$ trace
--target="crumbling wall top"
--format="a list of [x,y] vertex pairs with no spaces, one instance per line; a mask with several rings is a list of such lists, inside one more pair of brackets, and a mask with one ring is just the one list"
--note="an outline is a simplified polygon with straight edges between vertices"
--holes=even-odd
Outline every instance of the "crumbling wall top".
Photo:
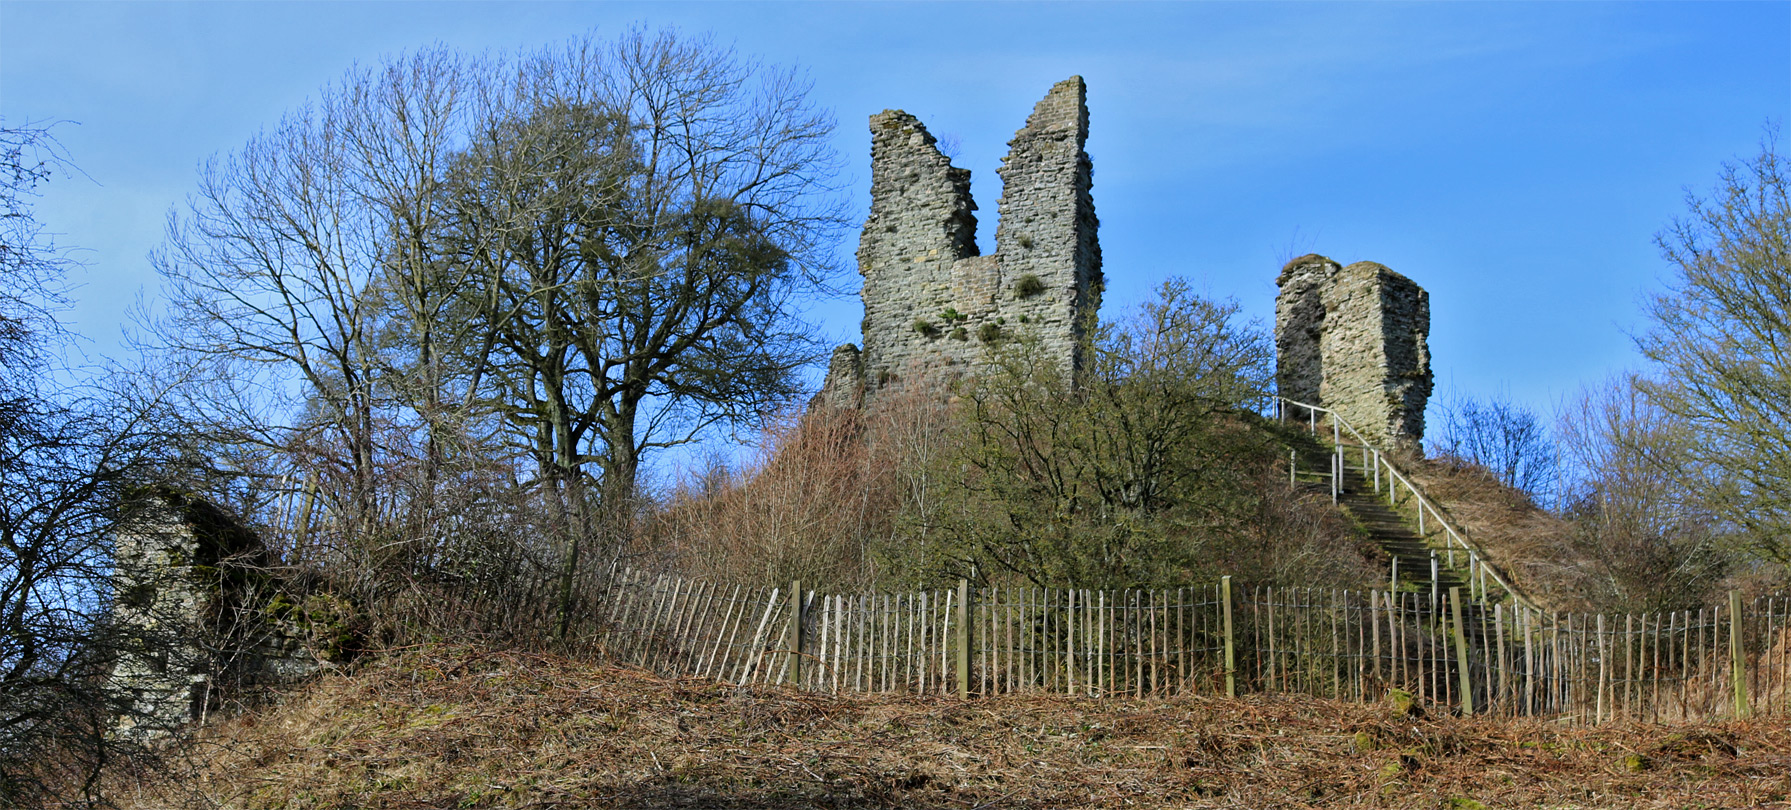
[[955,374],[974,370],[995,343],[1029,335],[1072,370],[1077,367],[1082,334],[1099,304],[1102,275],[1092,198],[1092,166],[1084,150],[1088,124],[1085,85],[1079,76],[1057,83],[1034,108],[1025,127],[1016,133],[1002,167],[1001,219],[994,253],[981,256],[975,239],[976,205],[970,194],[970,171],[953,166],[922,123],[908,113],[890,109],[871,116],[872,199],[858,253],[864,311],[862,351],[846,345],[837,350],[819,403],[840,404],[856,401],[848,389],[859,384],[867,396],[903,375],[947,367]]

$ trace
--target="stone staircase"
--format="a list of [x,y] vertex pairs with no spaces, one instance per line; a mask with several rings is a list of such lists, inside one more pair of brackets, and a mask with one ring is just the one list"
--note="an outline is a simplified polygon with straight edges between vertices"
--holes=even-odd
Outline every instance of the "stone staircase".
[[[1466,593],[1469,583],[1466,573],[1448,565],[1446,554],[1440,559],[1431,543],[1419,535],[1416,524],[1387,503],[1386,495],[1375,491],[1372,479],[1361,467],[1346,463],[1341,478],[1342,488],[1337,503],[1367,532],[1369,536],[1394,561],[1389,571],[1389,583],[1397,582],[1399,588],[1446,594],[1451,587],[1461,587]],[[1346,446],[1345,459],[1351,454]]]
[[[1418,495],[1411,491],[1409,481],[1396,484],[1390,468],[1347,429],[1334,431],[1322,420],[1315,420],[1311,430],[1292,431],[1285,438],[1290,442],[1293,485],[1322,496],[1334,496],[1336,502],[1388,556],[1387,588],[1430,595],[1434,604],[1456,587],[1471,603],[1490,604],[1509,597],[1521,605],[1528,601],[1508,588],[1469,551],[1465,540],[1442,526],[1434,508],[1416,508]],[[1340,455],[1343,461],[1334,485],[1331,474]],[[1418,517],[1421,511],[1431,515],[1428,519]]]

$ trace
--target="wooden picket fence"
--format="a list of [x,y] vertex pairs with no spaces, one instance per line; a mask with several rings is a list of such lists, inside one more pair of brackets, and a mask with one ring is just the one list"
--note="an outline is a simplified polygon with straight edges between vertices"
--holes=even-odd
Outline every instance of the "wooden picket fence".
[[1288,692],[1367,701],[1398,688],[1447,711],[1554,717],[1592,723],[1614,720],[1695,721],[1764,714],[1791,715],[1791,599],[1770,596],[1745,605],[1734,593],[1726,608],[1623,616],[1549,613],[1510,604],[1484,605],[1462,594],[1232,586],[1229,576],[1215,585],[1161,590],[1099,590],[971,587],[909,593],[822,594],[801,587],[746,588],[623,569],[614,573],[599,611],[604,620],[599,642],[610,658],[670,676],[699,676],[739,684],[775,684],[831,692],[911,692],[962,698],[1028,692],[1050,692],[1095,697]]

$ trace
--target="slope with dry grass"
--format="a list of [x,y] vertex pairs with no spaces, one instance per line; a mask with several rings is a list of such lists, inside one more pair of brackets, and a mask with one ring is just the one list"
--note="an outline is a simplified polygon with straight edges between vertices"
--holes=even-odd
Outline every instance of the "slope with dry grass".
[[1017,808],[1075,807],[1424,808],[1706,808],[1791,807],[1791,730],[1781,721],[1677,728],[1638,725],[1570,729],[1545,722],[1394,715],[1387,707],[1268,695],[1243,699],[1095,700],[1058,696],[1011,697],[967,702],[920,696],[835,696],[677,680],[547,656],[433,647],[387,656],[352,674],[328,676],[274,706],[205,728],[155,773],[114,780],[128,807],[318,808],[599,807],[809,808],[814,807]]
[[1514,578],[1516,585],[1546,610],[1591,611],[1601,607],[1588,601],[1582,582],[1589,573],[1590,563],[1575,552],[1570,541],[1574,528],[1571,523],[1541,508],[1523,491],[1505,485],[1484,468],[1450,459],[1436,460],[1407,460],[1406,469],[1433,503],[1491,559],[1494,565]]

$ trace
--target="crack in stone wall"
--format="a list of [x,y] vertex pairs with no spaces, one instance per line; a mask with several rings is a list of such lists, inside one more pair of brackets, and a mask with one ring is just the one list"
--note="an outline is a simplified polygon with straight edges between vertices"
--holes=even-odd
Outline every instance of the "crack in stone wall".
[[1055,84],[1014,137],[999,173],[1004,181],[995,254],[979,255],[969,170],[952,166],[922,122],[904,111],[887,110],[871,117],[872,201],[858,253],[864,308],[862,348],[846,343],[835,350],[818,403],[853,408],[909,375],[972,373],[985,359],[989,345],[1020,337],[1032,337],[1070,373],[1081,366],[1081,342],[1099,306],[1103,279],[1092,195],[1092,164],[1084,150],[1088,129],[1085,83],[1078,76]]
[[1433,386],[1427,343],[1429,324],[1428,294],[1409,278],[1375,262],[1358,262],[1345,267],[1317,254],[1300,257],[1286,264],[1277,280],[1280,290],[1276,306],[1277,378],[1282,396],[1333,409],[1370,439],[1401,450],[1419,451],[1424,431],[1424,411]]

